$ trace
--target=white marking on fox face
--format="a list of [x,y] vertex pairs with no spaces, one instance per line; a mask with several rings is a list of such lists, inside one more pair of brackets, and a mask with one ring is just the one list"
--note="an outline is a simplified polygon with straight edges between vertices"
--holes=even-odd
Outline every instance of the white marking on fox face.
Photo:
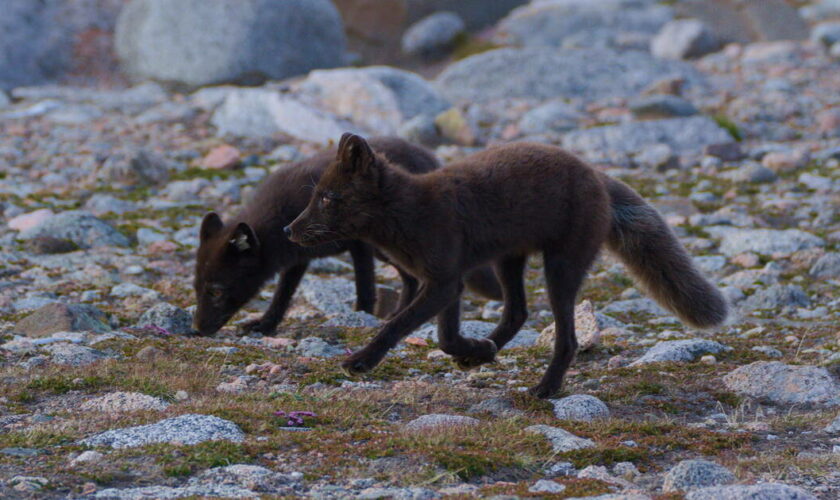
[[247,250],[251,248],[250,244],[249,244],[247,236],[243,234],[240,234],[230,240],[230,243],[236,247],[239,251],[243,251]]

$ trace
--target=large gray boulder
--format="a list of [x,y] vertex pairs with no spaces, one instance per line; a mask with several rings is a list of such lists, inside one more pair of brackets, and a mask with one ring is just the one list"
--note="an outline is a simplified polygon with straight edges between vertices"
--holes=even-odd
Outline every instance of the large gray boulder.
[[256,83],[269,79],[281,79],[304,73],[312,69],[338,66],[344,62],[346,42],[342,22],[337,10],[329,0],[285,0],[281,2],[270,0],[134,0],[121,11],[116,30],[116,52],[126,72],[137,79],[152,79],[185,85],[190,87],[228,82]]
[[637,2],[622,0],[602,0],[597,2],[585,1],[534,2],[516,9],[500,22],[493,42],[506,45],[564,47],[605,47],[646,46],[650,40],[675,15],[670,7],[652,4],[641,5]]
[[373,133],[392,136],[403,123],[421,114],[434,116],[448,108],[449,104],[432,85],[417,74],[385,66],[375,66],[363,68],[347,68],[312,71],[299,87],[303,92],[314,97],[323,107],[339,116],[348,117],[356,124]]
[[596,154],[606,152],[639,153],[654,144],[665,144],[675,151],[699,153],[704,146],[732,142],[731,136],[713,120],[705,116],[694,116],[694,117],[632,122],[573,131],[563,136],[563,146],[571,150]]
[[633,96],[654,82],[667,78],[684,78],[691,84],[698,84],[704,80],[693,68],[683,62],[657,59],[646,53],[638,51],[617,52],[609,49],[573,49],[560,51],[550,48],[532,47],[497,49],[472,56],[451,65],[439,75],[436,82],[446,98],[458,102],[481,102],[512,98],[528,98],[540,100],[559,98],[577,98],[588,100]]
[[667,23],[651,42],[650,49],[653,54],[658,57],[672,59],[683,59],[700,57],[716,50],[720,45],[710,30],[700,21],[692,19],[682,19]]
[[219,135],[231,135],[256,138],[268,137],[283,134],[302,140],[326,144],[335,140],[344,132],[353,129],[332,115],[271,88],[242,88],[227,92],[212,117],[211,123],[216,127]]
[[[84,40],[83,34],[91,29],[98,33],[106,33],[112,30],[120,7],[123,0],[99,0],[95,2],[84,0],[3,0],[0,4],[2,11],[0,18],[0,89],[9,89],[21,86],[38,84],[58,78],[71,69],[78,69],[82,66],[78,58],[80,51],[76,50]],[[107,65],[107,61],[96,60],[97,64]]]
[[77,210],[71,210],[54,215],[46,219],[39,224],[20,233],[18,237],[22,240],[31,240],[41,236],[51,236],[55,238],[70,240],[81,248],[85,249],[106,246],[129,246],[130,242],[127,237],[102,220],[97,218],[88,212]]

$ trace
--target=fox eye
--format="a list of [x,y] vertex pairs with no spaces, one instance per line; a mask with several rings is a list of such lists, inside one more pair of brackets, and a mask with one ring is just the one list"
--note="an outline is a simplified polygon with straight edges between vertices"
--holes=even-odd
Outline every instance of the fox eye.
[[337,194],[334,192],[330,191],[322,194],[321,198],[321,202],[322,206],[327,206],[331,203],[339,198]]

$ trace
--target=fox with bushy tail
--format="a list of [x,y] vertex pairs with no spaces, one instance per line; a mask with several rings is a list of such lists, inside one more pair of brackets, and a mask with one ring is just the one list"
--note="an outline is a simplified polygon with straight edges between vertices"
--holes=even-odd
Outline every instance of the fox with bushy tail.
[[[543,378],[530,392],[543,399],[557,393],[577,348],[574,326],[574,304],[581,284],[601,248],[606,246],[622,259],[636,279],[656,300],[692,326],[709,327],[723,323],[728,307],[721,293],[702,276],[661,216],[630,187],[599,172],[574,155],[556,147],[532,143],[516,143],[490,148],[422,176],[395,168],[360,137],[348,134],[341,138],[336,160],[320,179],[306,209],[285,229],[291,240],[305,246],[322,244],[333,239],[357,239],[371,244],[422,284],[414,300],[386,323],[369,345],[353,354],[341,364],[349,374],[364,373],[374,368],[397,342],[431,318],[437,315],[439,346],[465,369],[495,360],[495,354],[515,336],[528,317],[523,275],[529,253],[542,253],[549,301],[555,318],[556,331],[553,356]],[[496,329],[486,338],[464,338],[460,333],[460,297],[466,272],[491,263],[503,290],[504,310]]]

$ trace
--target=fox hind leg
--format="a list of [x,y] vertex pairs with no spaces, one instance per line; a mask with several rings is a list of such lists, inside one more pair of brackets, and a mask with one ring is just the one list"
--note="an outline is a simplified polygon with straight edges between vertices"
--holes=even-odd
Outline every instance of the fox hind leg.
[[539,384],[529,390],[531,394],[539,398],[548,398],[554,395],[561,389],[563,378],[569,367],[575,355],[578,345],[575,335],[574,318],[574,308],[576,296],[584,278],[588,267],[588,262],[578,262],[561,254],[547,251],[544,253],[545,273],[550,302],[555,319],[556,332],[553,356],[545,373]]

